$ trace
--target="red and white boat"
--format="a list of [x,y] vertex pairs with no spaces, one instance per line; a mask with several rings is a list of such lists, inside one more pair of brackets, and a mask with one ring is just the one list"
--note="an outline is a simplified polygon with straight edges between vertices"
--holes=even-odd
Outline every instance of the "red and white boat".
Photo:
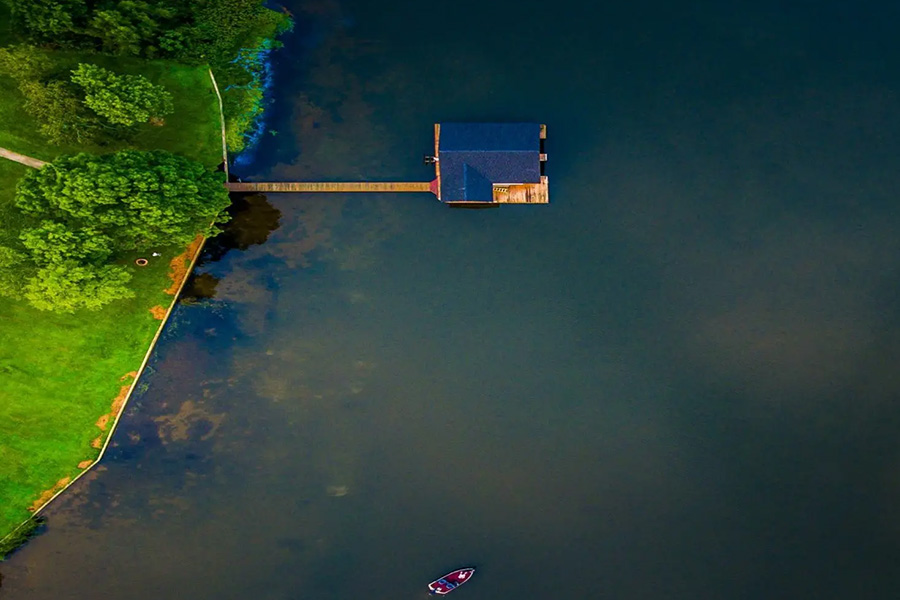
[[457,588],[464,583],[468,581],[475,572],[475,568],[470,567],[456,570],[432,582],[428,586],[431,594],[444,595],[449,593]]

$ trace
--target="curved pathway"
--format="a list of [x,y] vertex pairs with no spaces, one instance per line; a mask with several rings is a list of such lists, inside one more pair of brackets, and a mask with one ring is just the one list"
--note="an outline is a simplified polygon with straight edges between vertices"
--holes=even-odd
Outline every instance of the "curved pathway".
[[40,168],[46,165],[47,163],[38,159],[17,153],[4,148],[0,148],[0,157],[4,158],[35,168]]

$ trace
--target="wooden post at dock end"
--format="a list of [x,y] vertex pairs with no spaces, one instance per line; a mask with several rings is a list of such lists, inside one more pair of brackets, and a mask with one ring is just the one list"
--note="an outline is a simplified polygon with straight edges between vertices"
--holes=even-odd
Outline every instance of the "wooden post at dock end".
[[436,178],[435,181],[435,194],[438,200],[441,201],[441,178],[439,154],[440,140],[440,124],[436,123],[434,126],[434,141],[435,173]]

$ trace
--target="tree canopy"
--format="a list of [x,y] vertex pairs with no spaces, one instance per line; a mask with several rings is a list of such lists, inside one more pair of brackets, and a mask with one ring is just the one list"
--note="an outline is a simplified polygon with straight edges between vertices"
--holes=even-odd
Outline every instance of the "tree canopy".
[[16,80],[17,82],[42,79],[51,69],[51,60],[42,52],[33,46],[25,44],[18,44],[0,49],[0,74],[6,75]]
[[133,250],[156,245],[186,244],[199,233],[207,231],[207,227],[230,202],[221,175],[192,160],[163,151],[129,151],[103,155],[81,154],[61,157],[43,169],[28,172],[17,187],[16,204],[24,213],[37,217],[47,217],[81,231],[92,228],[114,240],[114,251]]
[[78,23],[83,21],[89,11],[87,3],[80,0],[4,0],[10,7],[17,26],[27,32],[34,41],[41,42],[51,42],[70,37],[78,30]]
[[289,27],[290,20],[287,15],[265,8],[263,0],[91,0],[2,0],[10,6],[15,23],[33,42],[68,47],[89,47],[111,53],[226,63],[232,59],[238,49],[254,43],[254,39],[273,33],[275,29]]
[[113,300],[133,296],[127,285],[131,278],[128,267],[117,262],[123,254],[139,250],[186,244],[199,233],[210,234],[211,225],[228,205],[229,199],[221,175],[191,160],[162,151],[124,151],[100,156],[85,154],[63,157],[41,169],[28,172],[18,185],[15,203],[19,210],[31,218],[31,224],[22,229],[17,247],[0,247],[0,295],[24,298],[38,309],[60,311],[99,308]]
[[21,233],[20,240],[36,264],[42,266],[62,263],[73,260],[95,264],[105,261],[113,254],[113,240],[92,226],[74,231],[62,222],[47,220],[43,220],[38,227],[28,228]]
[[65,82],[56,80],[45,83],[38,81],[22,81],[18,87],[25,99],[23,106],[28,113],[36,118],[39,124],[39,131],[52,143],[89,143],[97,140],[102,126],[97,116],[91,112]]
[[172,111],[172,95],[162,87],[155,85],[141,75],[118,75],[98,65],[82,63],[72,72],[71,81],[84,90],[84,104],[114,125],[129,126],[147,122],[152,118],[158,118]]
[[22,295],[33,307],[43,310],[62,312],[72,312],[79,309],[96,310],[114,300],[134,297],[134,293],[127,285],[132,276],[122,265],[99,265],[85,264],[72,260],[52,264],[39,268],[25,284]]

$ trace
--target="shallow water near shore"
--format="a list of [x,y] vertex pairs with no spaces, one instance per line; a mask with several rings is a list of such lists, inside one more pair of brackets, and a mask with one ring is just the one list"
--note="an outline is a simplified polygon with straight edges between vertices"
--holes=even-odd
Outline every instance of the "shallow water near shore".
[[425,194],[241,197],[229,235],[211,244],[128,409],[103,464],[50,508],[46,531],[1,566],[3,600],[88,598],[297,599],[423,599],[427,582],[459,566],[479,568],[459,599],[635,598],[891,598],[900,587],[900,377],[900,259],[897,156],[900,152],[900,66],[885,12],[821,2],[813,15],[767,3],[593,6],[515,2],[437,4],[287,1],[299,24],[273,59],[274,97],[262,143],[239,169],[244,180],[426,180],[432,173],[420,158],[431,150],[433,122],[523,119],[547,123],[551,205],[452,211]]

